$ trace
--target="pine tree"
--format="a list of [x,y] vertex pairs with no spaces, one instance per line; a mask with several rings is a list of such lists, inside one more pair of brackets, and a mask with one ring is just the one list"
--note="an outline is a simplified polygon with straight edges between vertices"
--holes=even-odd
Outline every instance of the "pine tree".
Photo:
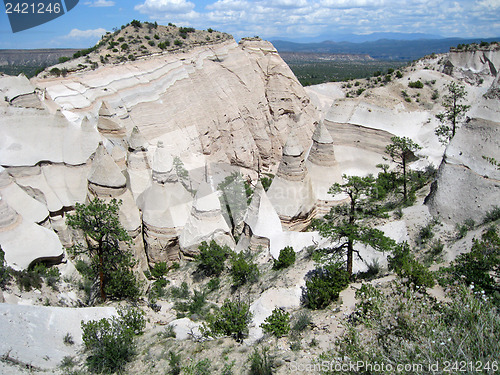
[[136,297],[140,293],[136,278],[131,269],[135,263],[132,258],[132,254],[126,250],[121,250],[119,245],[120,241],[130,245],[131,239],[119,220],[119,205],[122,203],[113,198],[109,203],[96,198],[86,205],[77,203],[75,214],[68,215],[67,223],[71,228],[82,230],[86,238],[87,245],[78,244],[73,247],[74,254],[85,253],[89,256],[93,273],[99,280],[99,288],[101,300],[105,301],[108,295],[119,297]]
[[373,193],[375,188],[375,179],[371,176],[361,177],[344,175],[343,177],[346,182],[342,184],[336,183],[330,188],[329,193],[334,195],[343,193],[349,198],[346,204],[333,207],[330,213],[325,216],[325,220],[321,221],[315,221],[314,226],[320,233],[324,237],[329,238],[338,244],[331,250],[338,255],[347,256],[346,267],[349,276],[352,276],[353,260],[354,253],[360,254],[353,248],[356,243],[360,243],[371,246],[377,250],[382,251],[390,250],[394,245],[394,241],[384,235],[382,231],[372,228],[368,226],[365,219],[381,216],[373,197]]
[[445,145],[454,137],[460,121],[464,116],[466,112],[470,109],[470,105],[460,104],[465,98],[466,94],[465,87],[454,82],[452,82],[447,86],[448,94],[444,96],[443,104],[442,104],[445,109],[444,112],[437,114],[436,116],[442,124],[436,128],[435,133],[439,138],[440,142]]
[[414,153],[422,148],[421,146],[414,142],[408,137],[403,137],[393,136],[391,139],[392,143],[386,146],[385,152],[391,157],[392,161],[398,165],[402,172],[404,202],[407,202],[408,196],[407,188],[408,178],[408,165],[411,160],[415,157]]

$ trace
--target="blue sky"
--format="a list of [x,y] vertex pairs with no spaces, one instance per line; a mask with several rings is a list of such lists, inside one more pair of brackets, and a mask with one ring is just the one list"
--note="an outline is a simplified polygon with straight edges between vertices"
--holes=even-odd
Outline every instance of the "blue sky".
[[164,24],[171,22],[181,26],[190,26],[200,29],[210,28],[230,33],[236,38],[258,35],[266,39],[308,37],[312,37],[322,34],[366,34],[376,32],[392,32],[436,34],[448,37],[500,37],[500,0],[465,0],[461,1],[415,0],[271,0],[264,1],[238,0],[80,0],[79,4],[70,12],[48,23],[28,30],[12,34],[3,2],[0,8],[0,48],[54,48],[71,47],[80,48],[93,46],[104,33],[136,19]]

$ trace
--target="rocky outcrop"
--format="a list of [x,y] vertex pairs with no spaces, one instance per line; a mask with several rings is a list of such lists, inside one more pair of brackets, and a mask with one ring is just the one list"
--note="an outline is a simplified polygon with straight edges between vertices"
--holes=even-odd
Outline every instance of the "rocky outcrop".
[[140,214],[135,201],[131,192],[127,187],[127,181],[121,170],[111,157],[102,143],[100,143],[96,151],[88,178],[88,199],[91,200],[96,197],[104,200],[108,202],[112,199],[120,200],[119,218],[122,225],[132,239],[132,244],[133,250],[141,268],[146,269],[147,263],[142,236],[142,224]]
[[312,187],[316,201],[316,215],[323,215],[328,213],[333,205],[340,201],[327,192],[333,184],[342,182],[342,178],[339,166],[335,158],[334,143],[329,131],[322,121],[317,125],[312,138],[313,142],[306,162],[308,173],[311,179]]
[[454,76],[454,77],[467,80],[470,84],[478,84],[481,77],[489,75],[495,77],[498,75],[500,64],[500,49],[497,44],[487,47],[478,47],[469,50],[465,49],[451,49],[450,53],[448,54],[446,63],[444,64],[443,73]]
[[116,197],[124,194],[127,189],[126,184],[126,179],[121,170],[106,150],[102,142],[101,142],[97,148],[88,178],[90,192],[94,195],[101,197]]
[[173,165],[173,160],[160,143],[153,158],[152,184],[137,198],[137,206],[142,210],[143,234],[149,264],[153,265],[159,262],[178,262],[180,258],[179,237],[190,215],[193,198],[179,181]]
[[481,119],[473,119],[459,129],[446,150],[445,158],[438,171],[438,177],[429,196],[426,201],[432,214],[441,218],[445,221],[453,224],[458,223],[462,224],[466,219],[473,219],[477,224],[484,219],[486,213],[498,205],[500,198],[500,170],[482,157],[488,157],[500,160],[500,124]]
[[305,165],[305,153],[304,149],[298,141],[296,133],[292,131],[283,150],[283,156],[276,175],[267,193],[269,199],[279,216],[284,228],[291,230],[301,230],[307,227],[314,214],[315,201],[310,178]]
[[300,84],[270,43],[259,40],[242,40],[239,44],[229,41],[209,46],[196,47],[188,51],[147,57],[119,65],[107,65],[93,71],[71,74],[59,80],[36,78],[36,85],[45,89],[47,100],[53,101],[65,110],[79,117],[98,117],[98,130],[104,135],[113,139],[121,137],[136,125],[149,143],[155,144],[159,139],[174,146],[173,153],[178,155],[184,152],[211,155],[214,159],[255,169],[259,166],[270,167],[279,161],[282,146],[286,140],[282,134],[288,134],[294,114],[302,113],[302,122],[296,125],[299,142],[304,147],[308,146],[317,114]]
[[179,237],[179,243],[182,253],[187,257],[193,257],[199,254],[198,246],[204,241],[208,243],[212,240],[222,246],[227,246],[232,249],[236,246],[228,225],[222,215],[218,193],[213,191],[211,187],[208,183],[204,182],[198,188],[196,195],[194,199],[190,217],[188,219]]
[[244,224],[243,233],[246,239],[241,240],[237,247],[242,248],[247,247],[254,251],[260,249],[270,249],[270,239],[275,235],[283,231],[282,225],[279,217],[275,209],[269,199],[260,181],[259,181],[254,191],[250,205],[248,207],[244,217]]

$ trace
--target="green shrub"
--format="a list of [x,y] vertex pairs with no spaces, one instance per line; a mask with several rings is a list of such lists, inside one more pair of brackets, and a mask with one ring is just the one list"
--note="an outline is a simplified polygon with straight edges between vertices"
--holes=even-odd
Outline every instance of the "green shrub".
[[212,373],[211,370],[211,361],[207,358],[204,359],[196,362],[192,360],[190,364],[182,368],[184,374],[195,375],[209,375]]
[[172,351],[170,351],[168,355],[168,360],[170,368],[168,374],[174,375],[178,375],[180,374],[182,370],[181,365],[181,354],[176,354]]
[[134,340],[136,334],[142,333],[145,323],[143,315],[136,310],[119,310],[119,317],[114,317],[97,321],[81,322],[83,332],[82,337],[85,349],[89,354],[86,360],[86,364],[90,372],[105,373],[111,373],[123,370],[127,362],[131,360],[136,352],[136,346]]
[[466,219],[463,224],[456,224],[457,235],[456,235],[458,239],[464,238],[468,232],[468,231],[473,229],[475,227],[475,223],[473,219]]
[[281,337],[287,335],[290,330],[290,315],[281,308],[275,308],[270,316],[267,317],[264,322],[260,326],[264,332],[269,333],[277,337]]
[[169,268],[166,262],[159,262],[154,265],[150,272],[151,272],[151,276],[157,279],[167,275]]
[[307,327],[309,327],[311,323],[311,319],[310,315],[307,311],[303,311],[299,313],[298,313],[294,320],[296,320],[295,321],[292,328],[294,332],[300,332],[304,331]]
[[411,81],[408,83],[408,87],[412,88],[421,89],[424,87],[424,84],[419,80],[415,81]]
[[417,261],[414,256],[410,252],[409,244],[405,243],[397,246],[394,248],[392,256],[388,256],[388,262],[389,270],[396,272],[401,277],[407,279],[409,284],[413,284],[414,286],[433,287],[434,285],[434,278],[431,272],[424,266]]
[[163,50],[168,49],[166,48],[170,46],[170,41],[167,40],[167,41],[162,42],[158,43],[158,47]]
[[58,77],[61,75],[61,70],[57,68],[53,68],[50,70],[50,74],[55,76]]
[[279,256],[277,260],[274,260],[273,269],[274,270],[278,270],[286,268],[294,264],[296,259],[296,254],[294,250],[291,246],[288,246],[280,250]]
[[155,46],[155,42],[151,40],[147,43],[151,46],[154,47]]
[[259,270],[256,264],[251,261],[249,252],[241,252],[238,254],[233,254],[231,258],[231,266],[230,273],[232,277],[233,281],[233,285],[237,287],[241,286],[247,283],[253,283],[257,281],[259,276]]
[[64,356],[59,366],[62,369],[68,369],[73,368],[76,364],[73,357],[71,356]]
[[211,279],[210,279],[206,286],[207,292],[209,293],[219,289],[220,287],[220,279],[218,278],[213,278]]
[[73,336],[69,333],[68,333],[64,336],[63,340],[64,344],[69,345],[69,346],[74,345],[74,341]]
[[134,20],[130,22],[130,26],[131,25],[136,28],[140,28],[142,27],[142,23],[139,21],[134,19]]
[[248,361],[250,365],[250,369],[249,374],[252,375],[272,375],[274,371],[273,370],[273,361],[269,354],[269,347],[264,347],[260,350],[256,347],[253,352],[249,357]]
[[451,263],[450,267],[439,270],[446,273],[445,278],[439,282],[445,284],[451,284],[455,281],[465,282],[468,285],[473,285],[484,291],[489,295],[494,297],[495,304],[500,301],[498,277],[500,274],[500,238],[496,228],[492,227],[485,231],[482,236],[481,241],[475,239],[470,252],[461,254]]
[[206,319],[206,323],[203,324],[202,331],[205,336],[217,337],[220,336],[229,336],[241,343],[248,334],[248,326],[251,321],[252,316],[249,304],[243,302],[239,300],[233,301],[226,299],[220,309],[213,314],[209,314]]
[[178,46],[182,46],[183,42],[177,39],[174,40],[174,45]]
[[186,282],[182,282],[180,287],[171,287],[170,290],[170,294],[172,298],[177,299],[185,299],[189,298],[190,294],[189,288],[187,283]]
[[62,56],[64,57],[60,57],[58,60],[59,63],[63,63],[68,61],[72,59],[70,57]]
[[265,191],[267,191],[271,185],[273,180],[274,176],[273,174],[265,174],[268,176],[261,177],[260,180],[263,187]]
[[123,43],[121,46],[121,49],[122,51],[130,49],[129,48],[129,47],[127,43]]
[[418,234],[417,243],[420,244],[424,244],[434,236],[433,229],[434,224],[432,222],[430,223],[429,223],[425,226],[421,228]]
[[7,266],[5,262],[5,254],[0,245],[0,288],[5,288],[5,287],[9,282],[11,277],[10,270]]
[[338,299],[339,293],[349,285],[349,274],[343,267],[341,263],[331,263],[315,269],[308,275],[305,288],[303,291],[303,299],[305,306],[311,309],[324,309],[333,301]]
[[205,307],[206,303],[206,296],[204,292],[196,290],[195,289],[188,302],[175,302],[174,308],[179,311],[176,318],[181,318],[186,316],[186,313],[189,313],[192,320],[197,320],[198,317],[202,317],[206,315],[207,311]]
[[396,73],[396,77],[399,79],[401,79],[403,77],[403,73],[402,75],[401,71],[398,70]]
[[487,223],[496,221],[496,220],[500,219],[500,206],[494,206],[491,210],[487,212],[483,220],[483,224],[487,224]]
[[199,254],[195,258],[198,263],[198,269],[202,271],[206,276],[220,276],[220,275],[224,269],[224,263],[230,253],[230,249],[226,246],[221,247],[213,240],[208,244],[204,240],[199,247]]
[[[428,371],[431,365],[446,363],[472,363],[491,364],[498,360],[500,327],[500,318],[498,312],[484,296],[461,285],[452,286],[446,293],[446,299],[438,301],[434,298],[398,282],[394,282],[377,293],[357,293],[356,298],[360,300],[346,325],[346,332],[335,344],[335,349],[320,356],[319,361],[336,361],[345,357],[346,361],[338,364],[361,362],[367,364],[383,363],[386,370],[392,365],[392,371],[376,372],[387,374],[396,373],[395,369],[402,364],[419,364],[421,370],[414,367],[407,373],[430,374],[436,371]],[[349,374],[359,374],[356,368],[342,373]],[[485,373],[491,371],[481,368]],[[331,374],[337,372],[326,372],[323,374]],[[475,371],[465,371],[471,374]]]

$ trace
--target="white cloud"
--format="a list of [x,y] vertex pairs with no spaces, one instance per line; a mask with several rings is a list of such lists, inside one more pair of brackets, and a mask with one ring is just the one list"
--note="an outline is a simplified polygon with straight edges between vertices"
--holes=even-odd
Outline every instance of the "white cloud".
[[329,8],[340,9],[355,8],[376,7],[380,7],[385,5],[385,0],[321,0],[320,4],[325,7]]
[[82,30],[76,29],[72,29],[68,35],[64,36],[65,39],[74,39],[95,38],[99,38],[106,33],[106,29],[102,28],[97,28],[99,29]]
[[142,4],[137,5],[134,9],[140,12],[140,13],[147,14],[151,16],[162,16],[158,13],[176,14],[192,12],[195,7],[195,4],[189,1],[183,0],[147,0]]
[[480,7],[485,8],[491,10],[495,10],[499,8],[500,8],[500,0],[482,0],[480,1],[476,1],[476,5],[477,5]]
[[278,8],[291,9],[302,8],[308,5],[308,4],[307,0],[273,0],[269,2],[269,6]]
[[88,1],[83,4],[90,6],[91,7],[110,7],[115,5],[115,3],[114,1],[102,0],[96,0],[94,1]]
[[219,0],[215,2],[215,3],[207,5],[206,9],[213,10],[227,11],[236,10],[241,10],[249,8],[250,5],[247,1],[243,0]]

